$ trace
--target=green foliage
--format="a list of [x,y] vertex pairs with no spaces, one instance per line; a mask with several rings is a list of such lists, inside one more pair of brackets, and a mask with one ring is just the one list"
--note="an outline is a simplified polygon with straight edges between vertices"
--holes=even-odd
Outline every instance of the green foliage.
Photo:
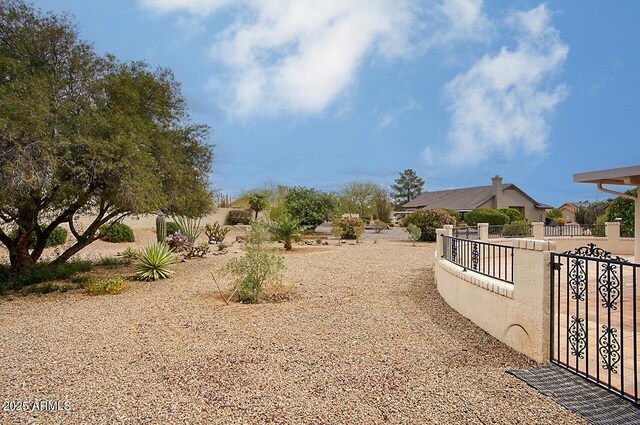
[[510,219],[508,215],[504,213],[497,210],[485,208],[478,208],[464,214],[464,220],[468,225],[473,226],[477,225],[479,223],[487,223],[490,225],[503,225],[508,223]]
[[526,221],[526,220],[523,214],[518,210],[511,208],[504,208],[496,210],[502,213],[503,213],[509,217],[509,223]]
[[241,209],[233,209],[228,212],[226,219],[225,224],[230,225],[236,225],[240,224],[245,225],[251,224],[252,216],[253,215],[251,210]]
[[528,237],[532,236],[532,230],[531,223],[524,221],[515,221],[504,225],[502,229],[502,236],[507,237]]
[[119,294],[123,292],[129,288],[129,284],[125,278],[120,276],[111,277],[99,280],[90,284],[86,290],[89,295],[103,295],[108,294],[112,295]]
[[197,239],[200,235],[200,225],[201,221],[200,218],[194,218],[179,216],[178,215],[175,219],[180,231],[187,239],[193,245]]
[[259,218],[258,217],[258,213],[269,207],[269,202],[266,194],[259,192],[254,192],[249,195],[248,203],[251,210],[255,211],[255,219]]
[[69,261],[69,262],[57,265],[41,262],[37,263],[32,267],[17,271],[13,270],[7,265],[0,265],[0,293],[10,290],[19,290],[23,287],[40,283],[51,281],[69,279],[78,273],[86,272],[92,270],[92,263],[87,261]]
[[221,242],[217,245],[218,251],[223,251],[231,246],[230,245],[230,244],[223,242]]
[[337,218],[333,220],[332,227],[332,233],[342,239],[358,240],[365,230],[364,223],[360,218],[344,217],[346,218]]
[[108,268],[115,268],[123,266],[129,266],[132,262],[132,258],[123,258],[105,257],[93,263],[96,266]]
[[602,215],[597,218],[594,226],[591,226],[591,235],[594,236],[600,237],[604,237],[606,232],[605,229],[607,220],[607,216],[606,215]]
[[163,214],[159,214],[156,218],[156,232],[157,242],[159,243],[163,242],[166,237],[168,236],[167,231],[167,225],[165,217]]
[[380,233],[384,230],[388,229],[388,224],[380,220],[374,220],[371,224],[371,226],[376,233]]
[[139,253],[138,251],[130,247],[128,247],[124,250],[123,250],[121,254],[122,256],[123,257],[127,259],[136,259]]
[[412,224],[421,229],[420,241],[436,241],[436,229],[441,228],[447,224],[455,225],[456,223],[455,218],[450,215],[445,209],[422,209],[414,212],[403,219],[403,226],[407,227]]
[[376,195],[383,189],[378,185],[372,182],[366,181],[355,181],[344,184],[338,193],[339,210],[343,213],[359,214],[360,218],[369,217],[375,213],[375,206]]
[[416,241],[420,240],[422,234],[422,230],[417,226],[414,224],[408,224],[407,228],[410,238],[414,243],[414,246]]
[[[633,237],[635,226],[635,220],[634,201],[630,199],[622,197],[617,197],[611,202],[607,211],[607,221],[612,222],[621,217],[620,231],[621,235]],[[625,194],[637,197],[637,189],[633,189],[625,192]]]
[[192,247],[188,254],[186,258],[190,258],[197,257],[201,258],[203,257],[210,252],[210,248],[208,243],[203,242],[199,244]]
[[[7,225],[23,229],[14,240],[0,229],[0,241],[9,250],[11,266],[15,269],[32,267],[39,259],[51,232],[62,223],[70,223],[75,240],[53,260],[58,263],[64,262],[97,239],[99,226],[128,215],[148,213],[161,210],[171,214],[198,216],[210,211],[212,201],[208,183],[212,157],[212,147],[208,142],[209,128],[190,122],[179,84],[170,70],[152,67],[141,61],[125,63],[110,55],[100,56],[91,44],[80,39],[76,25],[67,14],[44,13],[21,0],[0,2],[0,136],[2,147],[0,151],[0,213]],[[47,217],[49,224],[32,249],[26,244],[37,230],[40,217]],[[91,222],[78,229],[73,226],[86,211],[96,212]]]
[[131,227],[123,223],[119,222],[115,222],[106,224],[100,227],[100,233],[104,235],[103,238],[106,241],[114,243],[135,242],[135,236],[133,231]]
[[248,232],[245,244],[246,253],[243,257],[231,259],[224,268],[236,277],[232,285],[238,294],[239,301],[246,302],[254,302],[258,301],[266,285],[270,283],[276,283],[281,277],[284,270],[284,258],[279,255],[266,251],[266,245],[270,240],[270,236],[269,229],[265,223],[261,221],[255,221]]
[[166,236],[169,236],[175,233],[180,231],[180,229],[178,225],[175,221],[168,221],[166,224]]
[[597,219],[596,208],[592,204],[587,206],[581,206],[576,209],[575,214],[575,219],[576,223],[583,225],[590,225],[595,224]]
[[226,264],[226,270],[237,276],[232,285],[238,294],[238,300],[244,302],[254,302],[258,301],[264,289],[265,285],[277,282],[281,277],[284,270],[284,257],[268,252],[249,251],[241,258],[233,258]]
[[392,191],[391,196],[398,208],[420,195],[422,192],[425,181],[417,176],[417,174],[411,169],[405,169],[391,186]]
[[283,242],[285,250],[292,250],[292,242],[299,242],[301,239],[301,233],[299,223],[295,220],[288,218],[286,218],[274,223],[269,229],[272,237],[272,241],[279,241]]
[[[67,239],[68,233],[66,229],[61,227],[56,227],[46,241],[45,248],[53,247],[57,246],[64,245]],[[36,245],[38,238],[37,234],[34,231],[31,235],[29,246],[31,249]],[[15,229],[9,233],[9,238],[14,239],[14,240],[18,238],[18,233],[17,229]],[[41,224],[40,231],[44,231],[47,226]]]
[[338,205],[336,198],[331,194],[319,191],[313,188],[295,187],[289,190],[285,198],[285,205],[291,217],[299,222],[302,227],[309,228],[313,228],[325,221],[329,221],[337,211]]
[[548,220],[553,220],[562,219],[563,217],[563,213],[560,209],[554,208],[546,213],[546,218],[550,219]]
[[217,221],[213,225],[209,224],[205,224],[205,234],[207,237],[210,244],[221,243],[225,238],[230,229],[222,227]]
[[445,209],[445,212],[446,210],[448,214],[455,218],[456,222],[456,223],[460,223],[462,220],[462,214],[459,212],[455,210],[451,209]]
[[290,216],[284,203],[279,204],[275,205],[274,206],[273,204],[269,210],[269,220],[275,222],[282,220],[286,218],[289,218]]
[[140,251],[136,268],[136,275],[142,280],[157,280],[171,277],[174,273],[170,268],[176,261],[176,257],[168,246],[162,243],[156,243],[143,247]]

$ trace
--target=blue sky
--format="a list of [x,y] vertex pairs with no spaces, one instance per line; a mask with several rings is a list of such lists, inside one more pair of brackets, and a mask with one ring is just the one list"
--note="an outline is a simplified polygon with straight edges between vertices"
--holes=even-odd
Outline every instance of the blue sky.
[[387,186],[406,168],[412,168],[426,180],[426,191],[489,184],[492,175],[501,174],[506,182],[515,183],[538,201],[557,206],[565,202],[609,197],[589,185],[572,183],[572,173],[640,164],[640,1],[508,1],[454,0],[424,1],[398,0],[108,0],[38,0],[34,4],[44,10],[67,11],[74,15],[83,38],[93,42],[98,52],[109,52],[124,60],[145,60],[153,66],[171,67],[181,84],[194,121],[211,125],[215,154],[212,186],[232,195],[264,184],[305,185],[333,191],[349,180],[371,180]]

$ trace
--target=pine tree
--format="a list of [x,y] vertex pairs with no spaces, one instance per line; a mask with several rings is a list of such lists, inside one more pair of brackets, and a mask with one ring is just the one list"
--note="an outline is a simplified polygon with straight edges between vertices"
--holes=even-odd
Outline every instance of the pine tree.
[[399,178],[395,180],[395,184],[391,185],[392,192],[391,195],[397,208],[401,206],[415,198],[422,193],[422,189],[425,183],[423,179],[417,176],[417,175],[412,169],[408,169],[401,172]]

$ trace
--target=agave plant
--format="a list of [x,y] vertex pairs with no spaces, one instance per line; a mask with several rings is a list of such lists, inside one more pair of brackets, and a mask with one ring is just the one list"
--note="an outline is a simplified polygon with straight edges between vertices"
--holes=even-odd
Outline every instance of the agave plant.
[[174,273],[169,267],[176,263],[176,257],[168,246],[163,243],[155,243],[146,246],[141,249],[138,256],[138,262],[135,267],[138,278],[145,280],[157,280],[171,277]]
[[176,216],[175,220],[179,228],[181,233],[186,237],[191,244],[195,244],[195,242],[200,234],[200,230],[199,232],[201,222],[200,218],[192,218],[180,216]]
[[270,232],[274,241],[283,241],[285,250],[292,250],[292,241],[301,241],[301,233],[298,221],[290,218],[284,218],[270,227]]

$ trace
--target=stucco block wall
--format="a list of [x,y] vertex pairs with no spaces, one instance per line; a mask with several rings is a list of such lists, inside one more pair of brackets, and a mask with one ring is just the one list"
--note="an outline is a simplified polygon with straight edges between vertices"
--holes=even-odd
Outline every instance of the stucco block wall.
[[461,268],[441,258],[437,258],[435,272],[438,291],[450,306],[500,341],[540,363],[548,362],[549,350],[549,303],[550,255],[549,248],[553,249],[553,241],[513,240],[514,248],[514,284],[507,283],[469,271],[464,272]]

